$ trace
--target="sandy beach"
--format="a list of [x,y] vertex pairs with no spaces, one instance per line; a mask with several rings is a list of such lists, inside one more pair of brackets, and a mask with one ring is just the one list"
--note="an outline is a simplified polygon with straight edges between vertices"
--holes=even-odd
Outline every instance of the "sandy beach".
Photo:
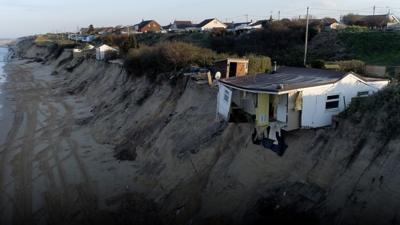
[[0,186],[1,190],[0,201],[0,224],[49,224],[58,224],[58,222],[67,221],[69,216],[77,211],[81,211],[87,214],[88,218],[92,215],[97,214],[100,208],[107,208],[102,203],[108,198],[115,196],[126,191],[130,184],[129,163],[120,163],[113,158],[112,146],[98,144],[91,136],[90,130],[76,125],[77,120],[88,116],[90,109],[82,100],[76,97],[61,96],[57,95],[52,87],[58,80],[50,75],[51,70],[48,66],[24,61],[14,61],[9,63],[4,67],[4,71],[7,75],[7,81],[2,87],[1,100],[3,104],[0,120]]

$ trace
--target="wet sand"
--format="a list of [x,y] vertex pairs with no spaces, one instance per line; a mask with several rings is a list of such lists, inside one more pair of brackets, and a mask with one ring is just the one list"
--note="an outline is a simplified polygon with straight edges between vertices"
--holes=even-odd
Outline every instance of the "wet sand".
[[79,97],[58,95],[53,87],[61,78],[50,76],[52,68],[36,63],[30,63],[26,61],[12,61],[3,68],[7,75],[7,82],[3,84],[1,99],[3,106],[1,110],[0,128],[0,224],[58,224],[66,221],[78,212],[84,212],[87,217],[94,216],[102,209],[110,207],[105,205],[106,200],[126,192],[128,187],[133,181],[129,174],[132,166],[129,162],[119,163],[113,156],[112,146],[98,144],[92,137],[89,128],[77,125],[76,121],[90,116],[90,107]]

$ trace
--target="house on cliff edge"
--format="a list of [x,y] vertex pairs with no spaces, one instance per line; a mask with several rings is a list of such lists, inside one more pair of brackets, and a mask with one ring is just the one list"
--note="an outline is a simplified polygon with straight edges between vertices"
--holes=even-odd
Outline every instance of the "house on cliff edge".
[[114,59],[118,56],[119,50],[110,46],[104,44],[96,48],[96,59],[101,61],[102,60],[110,60]]
[[280,133],[282,130],[289,131],[304,128],[317,128],[331,125],[334,116],[345,110],[354,98],[369,96],[385,87],[390,83],[388,79],[370,78],[358,75],[352,72],[345,72],[306,68],[283,67],[272,73],[237,77],[231,77],[219,80],[219,90],[217,104],[217,113],[220,118],[237,122],[242,122],[253,123],[256,129],[259,133],[263,133],[268,130],[266,137],[276,141],[279,136],[274,134]]

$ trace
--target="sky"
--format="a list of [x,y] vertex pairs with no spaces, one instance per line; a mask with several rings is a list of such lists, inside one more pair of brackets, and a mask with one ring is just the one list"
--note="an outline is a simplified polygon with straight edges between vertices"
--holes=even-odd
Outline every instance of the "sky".
[[387,13],[389,9],[395,14],[400,16],[400,0],[280,0],[164,0],[106,0],[0,0],[0,38],[14,38],[28,35],[52,32],[74,32],[81,27],[88,27],[91,23],[96,27],[122,25],[133,25],[144,19],[154,19],[162,25],[166,25],[176,20],[191,20],[195,22],[200,22],[204,19],[211,18],[217,18],[222,21],[237,22],[262,19],[271,17],[278,18],[278,12],[280,11],[281,18],[292,18],[306,14],[306,7],[310,6],[310,14],[316,17],[330,16],[338,18],[342,15],[351,12],[359,14],[372,14],[374,4],[376,8],[376,14],[382,14]]

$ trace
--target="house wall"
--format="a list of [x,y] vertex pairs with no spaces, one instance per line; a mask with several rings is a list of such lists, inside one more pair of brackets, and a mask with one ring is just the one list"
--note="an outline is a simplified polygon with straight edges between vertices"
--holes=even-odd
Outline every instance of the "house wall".
[[200,30],[209,30],[217,28],[224,28],[224,30],[227,26],[221,22],[217,20],[214,20],[204,26],[200,28],[202,29]]
[[[332,117],[345,110],[347,106],[351,103],[352,98],[357,97],[358,92],[368,91],[371,94],[379,90],[387,85],[388,81],[371,82],[365,83],[361,81],[353,75],[349,75],[334,84],[315,87],[303,89],[303,107],[301,121],[302,127],[308,127],[313,128],[331,125],[332,121]],[[336,109],[326,109],[327,95],[339,95],[339,107]]]
[[248,63],[241,62],[237,62],[237,65],[236,76],[243,76],[247,75],[248,71]]
[[111,54],[109,55],[116,54],[117,52],[117,50],[109,46],[104,45],[97,48],[96,49],[96,59],[98,60],[102,60],[106,59],[107,54]]
[[140,29],[139,32],[144,32],[142,33],[149,32],[157,32],[161,31],[161,26],[157,23],[154,21],[152,21],[145,26]]
[[376,81],[372,82],[367,82],[367,84],[377,89],[381,89],[387,86],[390,83],[387,81]]
[[100,48],[96,48],[96,59],[99,60],[103,60],[104,59],[104,55]]
[[263,94],[259,93],[258,95],[256,113],[256,125],[259,126],[268,126],[269,124],[269,94]]
[[239,107],[245,112],[250,114],[251,115],[256,115],[257,95],[258,94],[251,93],[233,89],[232,100],[232,102],[236,104]]
[[222,78],[228,78],[229,76],[230,68],[230,64],[232,63],[236,63],[237,65],[236,71],[235,72],[236,76],[244,76],[248,74],[248,63],[242,61],[228,60],[223,60],[225,61],[221,61],[214,63],[213,69],[217,72],[221,72],[222,76]]
[[228,78],[228,69],[227,60],[223,60],[225,61],[220,61],[215,63],[213,67],[216,72],[221,72],[222,76],[222,78]]

